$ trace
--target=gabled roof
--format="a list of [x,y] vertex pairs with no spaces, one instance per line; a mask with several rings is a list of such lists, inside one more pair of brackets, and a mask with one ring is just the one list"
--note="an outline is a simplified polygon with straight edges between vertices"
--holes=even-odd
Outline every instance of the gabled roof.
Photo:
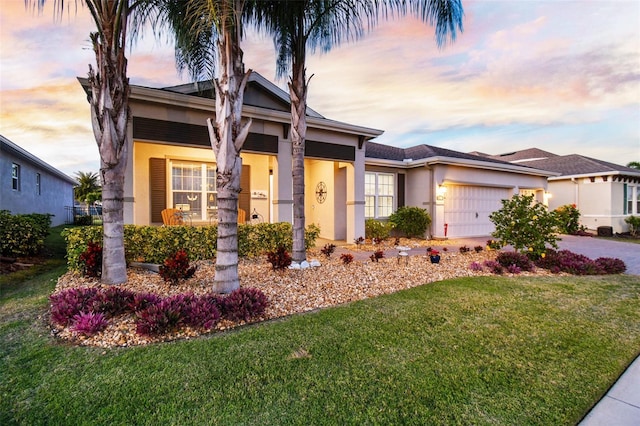
[[2,135],[0,135],[0,151],[8,152],[24,161],[28,162],[40,169],[45,171],[73,185],[77,184],[76,180],[72,178],[25,150]]
[[635,176],[640,176],[640,170],[635,169],[600,160],[595,159],[576,154],[558,156],[544,159],[522,162],[519,164],[525,164],[529,166],[557,172],[564,176],[593,175],[608,174],[612,173],[617,174],[627,174]]
[[507,162],[481,156],[428,145],[420,145],[403,149],[368,141],[366,145],[365,160],[368,164],[383,163],[397,167],[417,167],[432,164],[451,164],[469,167],[502,170],[521,173],[545,176],[553,176],[558,174],[556,173],[537,169],[529,166],[517,165]]
[[[254,71],[250,75],[244,97],[244,105],[260,107],[290,112],[290,98],[288,93],[262,76],[262,75]],[[188,95],[214,99],[215,93],[212,80],[208,80],[161,88],[161,90]],[[324,118],[321,114],[308,107],[306,108],[307,116],[319,118]]]
[[557,157],[557,155],[537,148],[530,148],[523,150],[519,151],[511,152],[490,156],[493,158],[514,163],[517,162],[537,160],[545,159],[553,157]]
[[490,156],[491,158],[503,160],[518,164],[555,172],[564,177],[586,176],[608,174],[640,176],[639,170],[596,159],[577,154],[565,155],[558,155],[535,148],[530,148],[524,150],[503,154]]

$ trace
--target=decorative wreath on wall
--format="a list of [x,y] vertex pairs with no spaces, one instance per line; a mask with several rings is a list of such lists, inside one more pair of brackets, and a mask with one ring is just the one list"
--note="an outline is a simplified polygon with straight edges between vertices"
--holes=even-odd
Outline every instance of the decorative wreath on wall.
[[326,199],[327,193],[327,188],[325,183],[321,181],[317,184],[315,193],[316,195],[316,199],[319,204],[323,204]]

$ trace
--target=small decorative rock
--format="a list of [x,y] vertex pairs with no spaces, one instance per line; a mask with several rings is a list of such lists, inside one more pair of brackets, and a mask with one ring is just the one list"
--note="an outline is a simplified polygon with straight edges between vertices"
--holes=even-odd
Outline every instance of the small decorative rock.
[[302,269],[306,269],[310,267],[310,265],[308,261],[305,260],[300,263],[300,268]]
[[311,267],[317,267],[321,266],[321,263],[316,259],[312,259],[309,263]]

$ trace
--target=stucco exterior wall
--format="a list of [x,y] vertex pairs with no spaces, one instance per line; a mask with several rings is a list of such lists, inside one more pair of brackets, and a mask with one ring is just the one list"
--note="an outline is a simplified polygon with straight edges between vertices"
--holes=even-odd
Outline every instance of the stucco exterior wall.
[[[67,223],[67,207],[71,209],[74,203],[73,187],[72,183],[53,174],[26,159],[15,156],[8,152],[0,151],[0,210],[8,210],[13,214],[28,214],[33,213],[52,214],[52,227]],[[20,191],[12,190],[12,163],[20,165]],[[37,192],[36,177],[40,172],[40,193]],[[73,220],[72,214],[68,219]]]

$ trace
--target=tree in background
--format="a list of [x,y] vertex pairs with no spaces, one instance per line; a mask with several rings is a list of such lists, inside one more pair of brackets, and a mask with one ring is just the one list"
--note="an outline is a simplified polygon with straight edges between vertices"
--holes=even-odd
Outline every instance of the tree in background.
[[625,166],[630,168],[639,169],[640,171],[640,162],[638,161],[634,161],[630,162]]
[[306,76],[306,64],[307,50],[312,53],[319,47],[325,52],[345,41],[354,40],[364,35],[365,23],[369,29],[377,22],[378,16],[402,15],[411,13],[431,25],[435,25],[437,45],[443,47],[448,40],[455,41],[456,31],[462,31],[463,8],[460,0],[298,0],[294,1],[255,1],[252,10],[252,22],[272,35],[277,54],[277,74],[282,77],[290,69],[289,86],[291,105],[292,170],[293,190],[293,260],[300,262],[306,259],[304,235],[305,224],[304,159],[307,124],[306,119],[307,96],[309,80]]
[[74,188],[74,195],[76,200],[80,202],[89,204],[101,199],[101,187],[98,174],[94,172],[86,172],[78,171],[75,175],[76,180],[78,183]]

